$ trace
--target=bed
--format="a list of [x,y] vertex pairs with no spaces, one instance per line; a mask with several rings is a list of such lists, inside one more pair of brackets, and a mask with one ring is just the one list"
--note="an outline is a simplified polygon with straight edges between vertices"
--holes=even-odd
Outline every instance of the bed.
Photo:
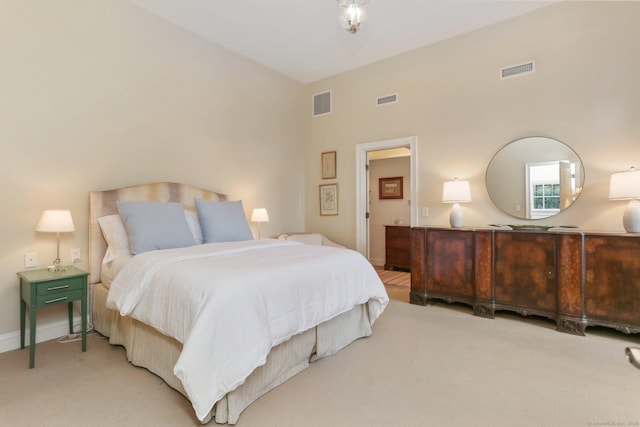
[[[95,330],[109,338],[111,344],[124,346],[129,361],[154,373],[192,402],[196,418],[203,424],[210,422],[235,424],[243,410],[259,397],[308,367],[309,363],[335,353],[357,339],[372,334],[371,327],[389,302],[383,286],[371,265],[357,252],[342,248],[309,245],[278,239],[215,240],[210,237],[220,223],[236,224],[236,220],[217,214],[230,208],[246,222],[240,203],[228,201],[224,194],[176,183],[154,183],[111,190],[90,192],[89,245],[92,322]],[[161,246],[139,251],[140,243],[147,244],[134,227],[141,218],[137,208],[151,206],[179,206],[195,244]],[[150,237],[173,235],[173,225]],[[216,231],[223,234],[235,225]],[[143,221],[143,228],[154,221]],[[125,210],[134,206],[132,213]]]

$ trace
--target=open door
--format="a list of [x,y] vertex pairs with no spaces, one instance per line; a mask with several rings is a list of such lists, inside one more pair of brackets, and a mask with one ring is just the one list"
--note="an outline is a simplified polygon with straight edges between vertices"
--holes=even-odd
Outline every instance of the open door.
[[356,250],[369,260],[369,218],[370,196],[368,162],[368,152],[403,147],[408,147],[410,151],[411,195],[410,203],[411,209],[411,226],[418,226],[417,203],[417,195],[418,191],[417,176],[417,137],[413,136],[396,139],[357,144],[356,148]]

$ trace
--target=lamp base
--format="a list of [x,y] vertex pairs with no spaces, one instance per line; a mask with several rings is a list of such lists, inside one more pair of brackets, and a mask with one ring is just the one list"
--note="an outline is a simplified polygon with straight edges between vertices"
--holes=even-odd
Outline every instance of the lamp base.
[[640,201],[636,200],[631,200],[628,205],[624,213],[623,218],[623,223],[625,230],[629,233],[640,233]]
[[454,228],[461,228],[463,225],[463,214],[462,209],[459,203],[454,203],[451,208],[450,214],[449,218],[451,227]]
[[63,267],[59,264],[61,264],[61,260],[60,258],[56,258],[51,266],[48,267],[48,271],[52,272],[56,272],[65,271],[68,269],[65,267]]

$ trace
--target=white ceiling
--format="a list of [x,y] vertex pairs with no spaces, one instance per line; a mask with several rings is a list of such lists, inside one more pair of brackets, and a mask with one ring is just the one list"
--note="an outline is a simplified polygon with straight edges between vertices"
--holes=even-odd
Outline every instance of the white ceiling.
[[461,34],[547,6],[554,1],[416,0],[369,0],[367,21],[359,32],[353,35],[340,28],[338,22],[338,8],[336,0],[128,0],[203,37],[303,83],[308,83]]

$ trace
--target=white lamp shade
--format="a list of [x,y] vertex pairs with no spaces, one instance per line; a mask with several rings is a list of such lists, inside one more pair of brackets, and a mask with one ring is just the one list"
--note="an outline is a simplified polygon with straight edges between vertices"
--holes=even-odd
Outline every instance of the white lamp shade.
[[35,230],[38,232],[55,232],[59,233],[64,232],[71,232],[75,231],[74,225],[70,211],[66,210],[45,210],[42,215]]
[[471,202],[471,196],[469,182],[465,180],[456,180],[444,182],[443,188],[442,199],[442,203],[456,203]]
[[251,220],[251,222],[269,222],[269,218],[268,213],[266,208],[255,208],[252,213]]
[[640,170],[631,169],[633,170],[612,174],[610,179],[609,200],[627,200],[640,198]]

